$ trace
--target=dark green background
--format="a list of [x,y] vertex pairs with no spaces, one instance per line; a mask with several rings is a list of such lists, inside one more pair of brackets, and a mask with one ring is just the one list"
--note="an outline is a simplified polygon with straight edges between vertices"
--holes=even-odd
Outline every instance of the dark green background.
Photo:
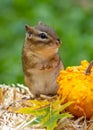
[[26,24],[35,25],[39,22],[37,21],[42,21],[50,26],[55,29],[55,30],[59,36],[63,43],[59,51],[60,55],[63,60],[65,67],[71,65],[79,65],[81,60],[85,59],[89,61],[93,59],[93,4],[92,0],[40,0],[0,0],[0,83],[5,83],[9,84],[14,83],[23,83],[23,76],[21,58],[21,54],[25,36],[25,30],[24,25]]

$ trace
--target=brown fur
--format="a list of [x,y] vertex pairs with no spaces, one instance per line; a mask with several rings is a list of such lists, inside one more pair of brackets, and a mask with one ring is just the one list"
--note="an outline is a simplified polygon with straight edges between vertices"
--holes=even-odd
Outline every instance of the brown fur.
[[[58,87],[56,81],[56,79],[58,75],[60,70],[63,69],[63,65],[61,61],[60,60],[58,53],[58,49],[60,45],[60,41],[56,33],[50,28],[42,23],[39,23],[38,26],[32,27],[31,27],[27,25],[25,26],[26,30],[26,34],[25,43],[23,48],[22,57],[24,74],[25,78],[25,82],[26,84],[29,88],[30,89],[34,96],[40,96],[40,94],[51,95],[55,95],[57,92]],[[48,37],[44,38],[41,38],[41,33],[43,33]]]

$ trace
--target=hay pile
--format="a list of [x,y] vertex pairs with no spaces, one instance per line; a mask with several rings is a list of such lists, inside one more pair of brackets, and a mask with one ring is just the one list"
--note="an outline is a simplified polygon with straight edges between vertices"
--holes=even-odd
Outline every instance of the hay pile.
[[[31,94],[28,88],[22,85],[18,84],[16,85],[12,84],[11,86],[3,84],[1,84],[0,87],[0,130],[46,130],[46,129],[41,127],[40,124],[31,126],[32,125],[30,125],[33,120],[35,120],[35,116],[33,119],[32,116],[33,115],[17,113],[15,111],[19,109],[19,108],[26,107],[31,107],[31,103],[30,105],[28,102],[31,98]],[[77,119],[75,118],[70,119],[68,118],[63,118],[62,120],[58,121],[58,126],[54,129],[57,130],[93,130],[93,119],[87,120],[83,117],[81,117]],[[49,101],[49,98],[48,99]]]

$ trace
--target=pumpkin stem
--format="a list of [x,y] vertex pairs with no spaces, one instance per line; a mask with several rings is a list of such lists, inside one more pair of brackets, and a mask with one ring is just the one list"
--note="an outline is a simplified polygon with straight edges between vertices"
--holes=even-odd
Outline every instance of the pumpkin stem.
[[90,74],[91,73],[91,69],[93,65],[93,60],[92,60],[87,68],[85,72],[85,74]]

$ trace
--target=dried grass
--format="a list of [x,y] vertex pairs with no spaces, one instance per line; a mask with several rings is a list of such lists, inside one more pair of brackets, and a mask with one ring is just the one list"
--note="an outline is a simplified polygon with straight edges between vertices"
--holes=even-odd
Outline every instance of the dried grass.
[[[31,104],[27,103],[27,102],[32,96],[32,95],[28,88],[22,85],[18,84],[16,85],[12,84],[11,86],[3,84],[1,84],[0,87],[0,130],[46,130],[40,127],[42,126],[38,125],[34,125],[33,127],[30,125],[29,125],[32,121],[36,119],[36,118],[31,116],[31,115],[22,114],[18,113],[15,113],[15,109],[16,110],[22,107],[27,106],[31,107]],[[93,130],[93,122],[92,118],[89,120],[87,120],[83,117],[79,117],[81,118],[75,118],[71,119],[65,118],[58,121],[58,126],[54,129],[57,130]],[[44,96],[46,97],[49,101],[49,97]],[[29,118],[30,120],[27,123],[27,121]]]

